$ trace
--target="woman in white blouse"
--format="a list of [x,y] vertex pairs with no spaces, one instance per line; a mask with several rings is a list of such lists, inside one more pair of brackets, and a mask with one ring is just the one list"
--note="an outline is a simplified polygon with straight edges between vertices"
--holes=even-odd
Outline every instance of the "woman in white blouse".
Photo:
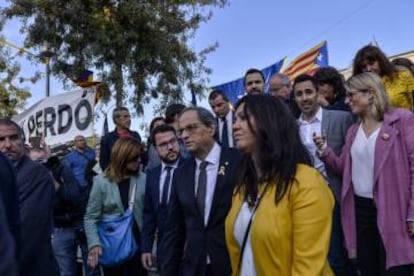
[[414,115],[409,111],[391,108],[388,96],[380,77],[373,73],[366,72],[354,76],[347,81],[347,100],[353,113],[359,117],[360,121],[350,127],[347,134],[346,141],[340,156],[336,156],[334,152],[327,146],[325,137],[314,136],[314,141],[318,148],[319,154],[325,164],[343,175],[341,206],[341,215],[346,247],[351,258],[356,258],[361,275],[411,275],[412,265],[414,261],[414,142]]

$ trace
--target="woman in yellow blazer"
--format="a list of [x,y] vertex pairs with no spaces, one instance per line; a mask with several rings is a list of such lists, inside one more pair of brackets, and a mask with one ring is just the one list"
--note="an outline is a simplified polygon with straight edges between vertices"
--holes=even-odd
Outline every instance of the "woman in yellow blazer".
[[311,166],[311,160],[304,146],[301,142],[297,125],[289,110],[280,100],[266,95],[248,95],[241,99],[236,106],[235,121],[233,126],[235,142],[238,148],[245,153],[236,180],[236,187],[231,208],[226,220],[226,240],[231,261],[233,275],[259,275],[280,276],[298,275],[302,276],[325,275],[333,275],[327,260],[331,229],[332,214],[334,202],[333,196],[321,174]]
[[355,56],[353,63],[353,76],[366,72],[373,72],[380,76],[390,98],[391,106],[413,110],[414,108],[413,94],[414,88],[414,77],[408,70],[402,70],[398,67],[393,65],[388,59],[381,49],[376,46],[368,45],[360,49]]

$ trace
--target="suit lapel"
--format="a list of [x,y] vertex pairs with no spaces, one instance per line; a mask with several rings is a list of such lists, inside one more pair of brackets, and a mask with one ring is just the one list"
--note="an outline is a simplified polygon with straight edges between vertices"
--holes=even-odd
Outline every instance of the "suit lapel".
[[153,175],[151,181],[152,182],[151,185],[153,185],[154,193],[154,198],[153,198],[156,210],[159,208],[159,204],[160,194],[161,193],[160,188],[161,174],[162,170],[162,166],[160,165],[156,170]]
[[[330,112],[324,109],[322,109],[322,117],[321,130],[321,134],[325,134],[327,136],[329,132],[330,121],[331,119]],[[329,139],[326,140],[329,141]]]
[[207,225],[212,221],[217,210],[217,206],[219,203],[222,193],[223,188],[226,182],[227,177],[226,172],[228,171],[228,167],[230,163],[230,156],[225,152],[227,152],[225,148],[221,148],[220,160],[219,163],[217,175],[215,188],[209,216]]
[[374,186],[377,181],[380,173],[390,153],[391,148],[396,138],[399,134],[399,131],[396,129],[391,127],[391,122],[386,122],[384,119],[383,125],[379,131],[375,147],[374,166]]
[[195,177],[197,166],[195,158],[192,158],[189,167],[186,171],[191,172],[185,179],[186,179],[186,183],[185,192],[186,193],[188,198],[190,198],[192,203],[204,225],[204,218],[201,213],[198,206],[196,199],[195,181]]

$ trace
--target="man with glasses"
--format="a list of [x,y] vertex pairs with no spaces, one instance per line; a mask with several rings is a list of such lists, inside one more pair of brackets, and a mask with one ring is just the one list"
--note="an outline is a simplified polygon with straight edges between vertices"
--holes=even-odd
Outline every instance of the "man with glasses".
[[19,263],[20,275],[31,275],[38,276],[56,275],[57,271],[55,265],[51,243],[51,237],[53,206],[55,193],[53,180],[46,168],[42,165],[31,160],[25,155],[24,140],[24,135],[22,130],[17,123],[8,118],[0,118],[0,151],[9,158],[15,169],[17,178],[16,181],[18,191],[20,214],[20,258]]
[[162,125],[155,128],[151,134],[151,141],[161,161],[160,165],[147,171],[145,195],[143,214],[143,225],[141,239],[141,259],[143,267],[149,270],[156,269],[156,262],[160,263],[162,253],[159,249],[157,252],[157,260],[153,254],[152,255],[154,242],[157,239],[157,248],[161,248],[160,242],[165,231],[164,227],[168,211],[168,204],[170,195],[172,178],[174,174],[175,169],[181,165],[184,161],[181,157],[176,130],[171,125]]
[[277,73],[273,75],[272,75],[269,81],[269,88],[268,93],[273,96],[278,98],[284,102],[289,102],[291,93],[291,83],[288,77],[285,75],[281,73]]
[[303,74],[296,78],[293,85],[293,90],[296,102],[302,113],[297,121],[299,126],[301,138],[309,153],[313,157],[314,163],[314,167],[320,171],[327,179],[334,194],[336,203],[333,215],[333,219],[331,240],[328,258],[330,264],[336,275],[355,275],[352,267],[348,261],[344,247],[343,234],[341,228],[339,203],[341,198],[341,194],[342,178],[331,169],[325,166],[316,153],[317,149],[313,141],[315,135],[319,136],[324,135],[327,139],[327,144],[339,155],[345,142],[346,132],[353,122],[352,115],[348,112],[336,110],[327,110],[320,107],[318,99],[319,95],[318,86],[315,78],[309,75]]
[[116,126],[115,130],[102,137],[100,147],[100,156],[99,161],[101,168],[103,171],[107,168],[112,147],[118,139],[123,138],[134,138],[141,142],[141,136],[136,132],[130,130],[131,122],[131,116],[128,109],[125,107],[118,107],[114,109],[112,116],[113,121]]
[[166,231],[163,236],[162,245],[163,257],[161,261],[160,276],[178,275],[179,269],[183,275],[231,275],[231,269],[229,257],[225,241],[224,222],[228,211],[230,207],[234,184],[234,176],[241,154],[235,149],[222,147],[215,141],[216,121],[213,115],[206,109],[199,107],[188,107],[180,115],[178,121],[178,133],[192,157],[175,171],[172,185],[168,218],[165,227]]
[[301,112],[298,107],[294,100],[294,97],[292,91],[291,82],[288,76],[284,74],[280,73],[276,73],[270,77],[268,93],[274,97],[276,97],[286,104],[295,118],[298,118]]

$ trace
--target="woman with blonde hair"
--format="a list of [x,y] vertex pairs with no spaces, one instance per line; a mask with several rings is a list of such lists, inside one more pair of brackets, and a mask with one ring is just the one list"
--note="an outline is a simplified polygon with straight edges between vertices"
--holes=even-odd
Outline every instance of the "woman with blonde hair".
[[342,174],[343,178],[341,205],[341,216],[346,248],[350,257],[357,259],[357,264],[362,276],[367,275],[411,275],[414,261],[414,130],[414,114],[408,111],[391,107],[387,93],[380,77],[376,73],[365,72],[352,77],[346,82],[347,94],[347,100],[353,113],[359,117],[360,121],[350,127],[347,133],[346,141],[340,156],[336,156],[333,150],[326,146],[326,137],[315,136],[314,141],[318,149],[320,158],[328,166]]
[[408,109],[414,109],[414,104],[412,92],[414,89],[414,77],[408,70],[401,70],[390,62],[384,53],[377,46],[367,45],[359,50],[354,58],[353,67],[353,74],[354,76],[364,72],[372,72],[378,74],[381,78],[385,86],[387,92],[390,98],[390,102],[392,106]]
[[[132,202],[133,206],[132,211],[133,215],[132,232],[136,243],[139,244],[140,238],[140,230],[142,226],[142,212],[145,189],[145,183],[146,177],[144,173],[140,172],[140,156],[142,152],[141,142],[133,138],[125,138],[117,140],[112,149],[108,166],[105,171],[94,178],[93,184],[88,203],[84,221],[89,251],[88,264],[93,267],[98,266],[99,257],[103,252],[100,236],[98,234],[98,225],[104,217],[118,215],[122,215],[129,206],[130,197],[135,194],[135,196]],[[140,264],[140,253],[138,249],[134,256],[123,263],[112,266],[103,266],[104,275],[146,275],[145,271]]]

